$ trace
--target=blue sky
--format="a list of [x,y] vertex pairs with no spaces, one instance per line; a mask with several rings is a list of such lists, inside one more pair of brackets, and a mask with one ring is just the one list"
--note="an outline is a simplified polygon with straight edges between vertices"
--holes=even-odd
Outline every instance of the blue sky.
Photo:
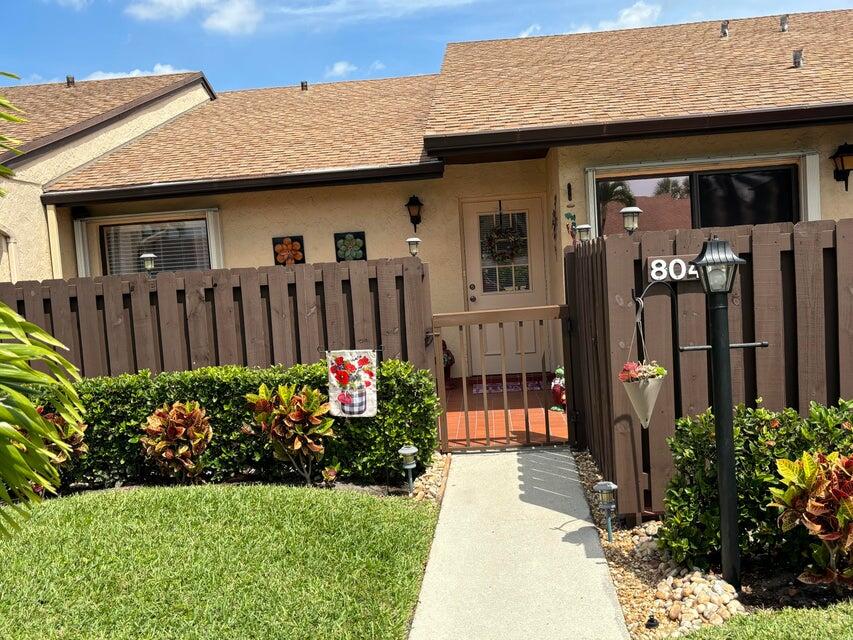
[[217,90],[294,84],[304,79],[314,82],[438,72],[446,42],[629,27],[850,7],[851,1],[814,0],[797,2],[762,0],[671,2],[660,0],[535,0],[530,2],[489,0],[5,0],[3,69],[17,73],[25,83],[55,81],[70,73],[79,79],[178,70],[203,70]]

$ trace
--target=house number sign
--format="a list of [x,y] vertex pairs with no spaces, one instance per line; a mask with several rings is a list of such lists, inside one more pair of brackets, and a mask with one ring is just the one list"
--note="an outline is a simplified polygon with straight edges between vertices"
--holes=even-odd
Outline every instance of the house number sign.
[[698,274],[695,267],[689,262],[697,256],[691,255],[677,255],[675,256],[669,256],[649,257],[647,260],[647,277],[649,282],[660,282],[694,280],[698,280]]

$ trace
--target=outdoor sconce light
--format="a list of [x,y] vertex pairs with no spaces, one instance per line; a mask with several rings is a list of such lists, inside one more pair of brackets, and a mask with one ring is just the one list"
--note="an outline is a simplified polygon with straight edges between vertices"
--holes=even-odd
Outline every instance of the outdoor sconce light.
[[616,498],[615,496],[618,486],[612,482],[608,481],[600,481],[593,488],[598,497],[599,503],[606,519],[608,542],[612,542],[612,516],[616,506]]
[[732,288],[738,265],[747,262],[735,253],[728,241],[719,239],[715,236],[705,242],[699,255],[691,262],[697,269],[701,282],[706,294],[728,294]]
[[423,204],[416,195],[412,195],[407,202],[405,206],[408,212],[410,219],[410,221],[413,225],[415,232],[417,231],[417,226],[421,223],[422,219],[421,212],[422,212]]
[[848,189],[850,172],[853,171],[853,145],[845,143],[840,145],[834,154],[830,158],[833,162],[835,167],[834,172],[834,179],[839,182],[844,182],[846,192]]
[[623,227],[629,235],[638,229],[640,216],[643,212],[639,207],[633,206],[625,207],[620,210],[623,220]]
[[142,253],[139,257],[142,261],[144,269],[150,274],[154,270],[155,266],[156,255],[152,253]]
[[413,257],[417,256],[419,252],[419,246],[421,242],[420,238],[416,237],[411,237],[406,240],[410,255]]
[[409,494],[413,493],[413,486],[412,471],[416,465],[416,461],[415,457],[419,450],[414,445],[405,445],[399,449],[398,452],[402,459],[403,467],[406,471],[408,484]]
[[580,242],[588,242],[591,238],[592,229],[591,225],[588,224],[576,225],[577,237]]

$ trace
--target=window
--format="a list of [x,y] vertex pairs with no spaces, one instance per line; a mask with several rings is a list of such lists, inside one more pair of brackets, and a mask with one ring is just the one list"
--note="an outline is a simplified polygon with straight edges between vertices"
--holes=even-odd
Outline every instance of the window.
[[680,229],[798,221],[800,217],[799,204],[798,169],[795,165],[734,170],[698,171],[652,176],[601,179],[596,181],[597,210],[600,234],[617,234],[623,232],[620,208],[634,204],[644,211],[640,218],[640,230]]
[[529,274],[527,212],[517,212],[509,213],[499,212],[479,215],[479,230],[482,284],[482,292],[487,293],[526,291],[530,289]]
[[201,269],[210,269],[210,259],[207,222],[203,219],[198,220],[162,221],[143,223],[105,225],[101,227],[103,271],[108,275],[117,275],[141,272],[145,270],[141,256],[145,254],[154,254],[154,272]]

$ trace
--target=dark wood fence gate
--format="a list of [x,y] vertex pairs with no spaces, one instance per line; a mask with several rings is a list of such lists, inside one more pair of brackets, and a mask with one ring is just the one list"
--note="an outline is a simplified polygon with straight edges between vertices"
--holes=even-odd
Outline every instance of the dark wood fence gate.
[[[691,230],[650,232],[602,238],[567,249],[565,256],[566,295],[572,329],[567,383],[574,444],[588,447],[605,475],[619,485],[618,513],[636,516],[644,512],[660,512],[673,464],[666,441],[672,434],[676,417],[702,412],[710,405],[708,352],[697,351],[678,354],[673,335],[671,298],[663,288],[653,288],[646,298],[644,313],[648,354],[673,372],[678,358],[680,375],[667,376],[648,431],[641,428],[617,375],[626,360],[638,357],[628,353],[636,312],[633,295],[647,284],[650,257],[697,255],[703,241],[713,233],[729,241],[747,263],[739,271],[730,300],[729,320],[732,342],[768,341],[769,348],[732,351],[734,402],[753,404],[759,396],[771,410],[789,406],[805,413],[811,400],[828,403],[853,396],[853,219],[843,220]],[[706,300],[700,284],[696,280],[673,282],[678,301],[678,327],[681,345],[707,344]]]

